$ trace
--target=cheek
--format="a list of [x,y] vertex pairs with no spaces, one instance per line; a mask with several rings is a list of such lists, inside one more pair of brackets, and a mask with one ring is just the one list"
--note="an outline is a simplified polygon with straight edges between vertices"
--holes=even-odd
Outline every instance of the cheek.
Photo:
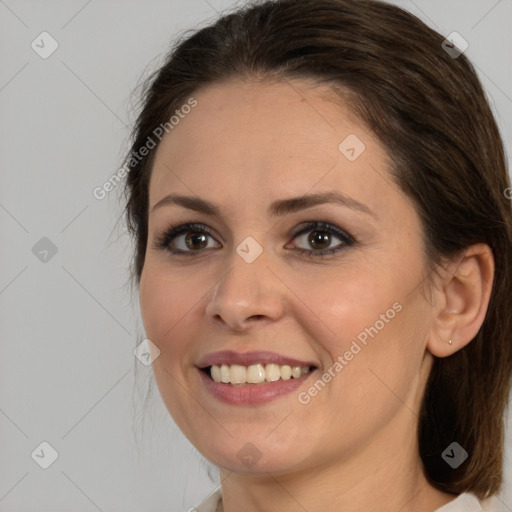
[[188,431],[187,422],[191,420],[189,413],[193,405],[186,383],[187,378],[182,363],[188,359],[192,359],[190,352],[190,333],[192,329],[194,310],[205,291],[199,288],[198,283],[192,284],[190,277],[183,278],[184,273],[179,277],[168,277],[180,275],[179,271],[170,272],[160,264],[150,260],[145,265],[140,282],[139,295],[142,318],[146,335],[160,350],[160,356],[154,360],[152,367],[155,379],[164,403],[181,430]]
[[193,284],[189,277],[186,283],[177,278],[168,277],[173,274],[150,261],[145,266],[141,276],[139,296],[143,323],[147,337],[153,341],[159,348],[163,352],[183,350],[179,343],[180,337],[176,335],[180,328],[189,321],[189,317],[193,312],[194,306],[200,299],[204,291]]
[[[342,399],[353,404],[361,400],[374,403],[386,403],[394,398],[389,389],[393,390],[400,396],[405,396],[420,367],[424,349],[421,339],[428,327],[427,314],[420,292],[414,289],[421,271],[420,265],[405,272],[402,265],[383,262],[377,267],[360,262],[330,270],[320,277],[304,274],[295,290],[298,297],[304,298],[306,308],[295,317],[300,319],[302,329],[310,334],[316,333],[322,355],[323,373],[330,370],[337,375],[333,382],[332,390],[352,389],[350,396]],[[342,366],[333,367],[339,357],[343,358]]]
[[[384,332],[399,314],[392,305],[401,299],[400,288],[396,286],[390,272],[383,272],[367,267],[358,269],[355,265],[330,269],[322,275],[305,275],[301,277],[297,295],[305,298],[304,302],[309,308],[309,313],[301,317],[303,322],[312,321],[323,326],[325,335],[322,342],[325,348],[333,357],[342,354],[349,349],[352,341],[358,339],[364,344],[364,338],[369,336],[367,330],[377,325],[379,332]],[[312,324],[307,330],[312,332]],[[383,314],[385,320],[380,320]]]

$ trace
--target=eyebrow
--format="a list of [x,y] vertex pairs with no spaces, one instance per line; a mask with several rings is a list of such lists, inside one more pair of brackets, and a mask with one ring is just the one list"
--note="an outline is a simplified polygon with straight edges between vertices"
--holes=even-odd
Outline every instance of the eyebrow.
[[[323,204],[337,204],[369,215],[376,219],[378,217],[367,206],[352,198],[338,192],[329,192],[317,193],[273,201],[268,210],[270,216],[281,216]],[[160,208],[167,205],[176,205],[208,215],[221,217],[220,208],[209,201],[198,197],[169,194],[155,204],[151,210],[151,213]]]

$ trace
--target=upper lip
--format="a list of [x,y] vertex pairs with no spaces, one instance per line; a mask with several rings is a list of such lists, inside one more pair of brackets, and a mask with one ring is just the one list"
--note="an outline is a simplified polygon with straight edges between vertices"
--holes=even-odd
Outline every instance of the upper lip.
[[201,358],[197,365],[199,368],[203,369],[213,365],[219,366],[223,364],[230,365],[236,364],[244,366],[248,366],[260,363],[264,364],[268,364],[272,363],[280,365],[300,366],[302,367],[315,366],[314,363],[300,360],[273,352],[265,351],[238,352],[230,350],[220,351],[209,354]]

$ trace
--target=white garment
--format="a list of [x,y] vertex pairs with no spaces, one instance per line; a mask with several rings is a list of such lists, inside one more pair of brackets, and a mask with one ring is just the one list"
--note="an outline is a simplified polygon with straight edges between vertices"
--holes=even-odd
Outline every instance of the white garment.
[[[495,508],[495,499],[492,497],[482,501],[479,501],[473,493],[462,493],[453,500],[435,511],[433,512],[494,512]],[[221,488],[218,488],[212,495],[193,510],[199,512],[216,512],[216,509],[221,499]]]

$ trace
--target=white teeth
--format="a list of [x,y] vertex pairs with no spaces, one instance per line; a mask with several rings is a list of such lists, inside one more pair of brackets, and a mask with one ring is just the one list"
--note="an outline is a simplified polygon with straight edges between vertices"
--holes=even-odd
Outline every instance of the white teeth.
[[265,368],[260,364],[252,365],[247,368],[247,375],[246,382],[256,384],[263,382],[265,379]]
[[299,378],[301,375],[301,368],[299,367],[292,367],[292,377],[295,378]]
[[291,366],[287,365],[283,365],[280,369],[281,379],[285,380],[289,380],[290,379],[292,375],[292,371]]
[[285,365],[280,365],[271,363],[266,365],[260,364],[251,365],[247,367],[240,365],[213,365],[210,370],[211,378],[216,382],[236,384],[258,384],[265,381],[272,382],[279,380],[288,380],[293,377],[295,379],[299,378],[310,371],[310,367],[305,367]]
[[245,366],[237,365],[231,365],[230,370],[230,379],[231,383],[236,384],[245,383],[246,381],[247,371]]
[[212,366],[210,372],[211,370],[211,376],[213,380],[217,382],[221,382],[222,378],[221,375],[221,371],[219,367],[217,366]]
[[220,368],[220,372],[221,382],[226,383],[230,383],[230,371],[229,366],[225,365],[222,365]]
[[266,381],[271,382],[279,380],[281,376],[280,373],[280,369],[279,365],[275,364],[267,364],[265,368],[265,375]]

